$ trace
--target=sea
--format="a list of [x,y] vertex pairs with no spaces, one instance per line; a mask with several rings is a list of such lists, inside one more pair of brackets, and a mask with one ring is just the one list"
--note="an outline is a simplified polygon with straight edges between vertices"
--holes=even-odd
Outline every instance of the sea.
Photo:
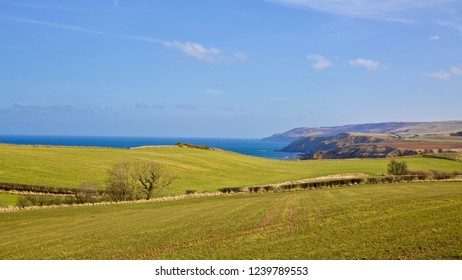
[[264,141],[260,139],[241,139],[219,138],[192,138],[170,137],[119,137],[97,136],[34,136],[12,135],[0,135],[0,143],[9,144],[34,145],[80,146],[102,147],[123,148],[130,148],[144,146],[151,146],[174,145],[179,142],[197,145],[201,145],[225,150],[247,155],[259,157],[283,160],[296,160],[300,155],[296,153],[281,152],[280,150],[290,143],[284,142],[276,142]]

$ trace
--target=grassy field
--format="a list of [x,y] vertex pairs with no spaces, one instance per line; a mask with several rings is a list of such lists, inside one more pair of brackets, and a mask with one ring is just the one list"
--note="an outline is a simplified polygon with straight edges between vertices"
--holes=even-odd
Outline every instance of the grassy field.
[[448,134],[439,134],[433,135],[429,134],[431,135],[421,135],[413,137],[407,138],[404,140],[411,142],[427,142],[446,143],[457,143],[462,144],[462,137],[458,136],[451,136]]
[[16,205],[16,204],[18,197],[17,195],[4,193],[0,193],[0,207],[12,206]]
[[[107,171],[114,163],[127,159],[136,159],[153,160],[165,165],[169,171],[177,175],[177,179],[165,194],[180,194],[189,189],[200,191],[214,191],[222,187],[237,187],[271,183],[343,173],[364,173],[372,175],[385,172],[389,159],[359,160],[288,161],[280,161],[247,156],[219,150],[204,150],[174,147],[159,147],[131,150],[125,149],[66,147],[21,146],[13,145],[0,145],[0,182],[6,182],[69,187],[78,187],[81,183],[90,181],[99,183],[104,186]],[[447,171],[462,170],[462,163],[440,159],[418,158],[410,158],[406,160],[410,169],[438,169]]]
[[409,183],[350,187],[293,192],[237,195],[189,199],[171,202],[71,207],[25,211],[0,214],[0,259],[462,259],[462,183]]

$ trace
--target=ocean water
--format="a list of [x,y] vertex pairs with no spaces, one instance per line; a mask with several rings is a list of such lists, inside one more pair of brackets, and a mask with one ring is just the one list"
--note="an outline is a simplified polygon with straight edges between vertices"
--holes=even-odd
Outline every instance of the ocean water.
[[280,152],[278,151],[290,143],[261,141],[260,139],[236,139],[214,138],[184,138],[162,137],[103,137],[81,136],[29,136],[7,135],[0,135],[0,143],[15,144],[38,145],[82,146],[104,147],[125,148],[154,145],[174,145],[179,142],[187,143],[197,145],[202,145],[248,155],[275,159],[288,160],[295,159],[299,156],[295,153]]

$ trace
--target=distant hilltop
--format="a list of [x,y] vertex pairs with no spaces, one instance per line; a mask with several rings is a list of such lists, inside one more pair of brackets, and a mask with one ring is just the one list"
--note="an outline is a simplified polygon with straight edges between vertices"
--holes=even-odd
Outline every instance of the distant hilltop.
[[285,142],[292,142],[303,137],[322,136],[335,136],[341,133],[347,133],[351,132],[360,133],[388,133],[406,137],[411,137],[415,135],[436,134],[456,133],[457,132],[462,131],[462,121],[442,121],[438,122],[390,122],[378,123],[356,124],[328,127],[309,128],[305,127],[295,128],[283,133],[279,133],[263,139],[264,141]]

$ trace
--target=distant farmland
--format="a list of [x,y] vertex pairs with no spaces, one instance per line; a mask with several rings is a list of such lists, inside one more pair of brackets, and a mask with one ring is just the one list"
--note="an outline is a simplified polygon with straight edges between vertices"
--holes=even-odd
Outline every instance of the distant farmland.
[[407,141],[403,141],[401,142],[386,142],[378,143],[379,146],[390,147],[402,149],[418,150],[419,149],[443,149],[448,150],[461,149],[462,151],[462,143],[458,143],[436,142],[419,142]]

